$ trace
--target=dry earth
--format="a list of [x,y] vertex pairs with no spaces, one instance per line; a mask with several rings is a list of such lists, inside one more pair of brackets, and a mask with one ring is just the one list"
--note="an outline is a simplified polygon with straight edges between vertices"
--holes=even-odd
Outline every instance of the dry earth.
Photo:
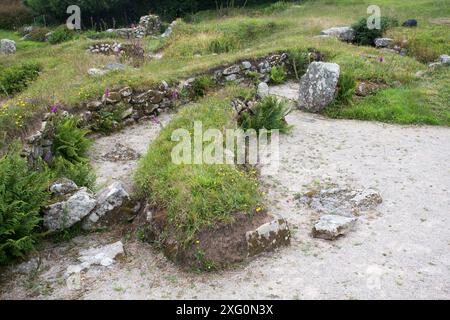
[[[6,273],[2,275],[1,299],[238,299],[433,299],[450,299],[450,128],[421,126],[404,126],[358,121],[325,119],[321,116],[294,111],[286,119],[294,126],[293,133],[280,137],[281,165],[278,175],[263,177],[263,186],[266,191],[270,210],[284,216],[290,224],[293,235],[291,246],[256,258],[231,270],[214,273],[195,274],[181,271],[148,245],[114,231],[79,237],[65,243],[54,245],[41,252],[44,262],[35,276]],[[354,188],[372,187],[379,190],[384,201],[377,211],[361,216],[354,231],[334,242],[312,238],[310,234],[315,215],[295,200],[296,195],[326,183],[331,183]],[[97,140],[93,159],[102,183],[110,179],[125,179],[129,187],[131,172],[137,161],[110,164],[103,162],[100,156],[111,150],[116,142],[126,145],[140,153],[144,153],[149,140],[157,135],[158,127],[153,123],[145,123],[127,129],[120,133]],[[92,267],[83,275],[82,290],[70,291],[65,284],[63,273],[68,265],[75,263],[80,249],[113,242],[123,239],[127,256],[111,267]],[[289,84],[271,89],[272,93],[295,98],[296,84]]]

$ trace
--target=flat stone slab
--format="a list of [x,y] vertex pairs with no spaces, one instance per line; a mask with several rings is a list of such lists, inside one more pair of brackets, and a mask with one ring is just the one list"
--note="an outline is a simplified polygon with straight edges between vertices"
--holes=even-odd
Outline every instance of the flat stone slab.
[[276,248],[290,244],[290,233],[288,225],[286,219],[279,218],[264,224],[259,227],[255,230],[246,232],[246,234],[248,253],[248,257],[254,256],[263,252],[270,251]]
[[314,226],[312,231],[315,238],[319,238],[327,240],[334,240],[340,236],[344,235],[351,230],[354,226],[357,220],[356,218],[349,218],[336,215],[324,215],[318,220]]

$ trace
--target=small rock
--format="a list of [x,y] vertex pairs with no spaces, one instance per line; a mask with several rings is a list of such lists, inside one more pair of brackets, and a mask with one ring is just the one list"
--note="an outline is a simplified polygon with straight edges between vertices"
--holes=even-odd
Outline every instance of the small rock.
[[107,95],[109,96],[103,95],[103,96],[102,100],[108,103],[113,104],[120,102],[122,99],[122,97],[120,93],[118,92],[111,92]]
[[45,210],[44,217],[44,226],[51,231],[58,231],[72,226],[83,219],[84,217],[88,216],[95,207],[97,203],[92,194],[85,188],[81,188],[80,190],[66,200],[51,205]]
[[108,64],[107,64],[103,67],[107,70],[112,70],[110,71],[117,70],[122,70],[126,68],[126,65],[119,63],[110,63]]
[[88,70],[88,74],[91,76],[102,76],[106,74],[107,74],[108,71],[106,70],[95,68],[91,68]]
[[418,23],[416,19],[409,19],[405,21],[402,25],[404,27],[415,27],[419,24]]
[[420,70],[415,73],[415,77],[420,78],[422,78],[426,73],[425,71],[421,70]]
[[342,41],[346,41],[350,42],[354,40],[355,38],[355,32],[353,28],[346,26],[344,27],[335,27],[321,31],[321,35],[338,37],[337,38]]
[[323,215],[319,220],[314,226],[312,231],[315,238],[319,238],[327,240],[335,240],[338,236],[344,235],[352,229],[355,224],[357,220],[356,218],[349,218],[341,216],[335,215]]
[[260,82],[257,89],[257,95],[261,98],[263,98],[269,95],[269,86],[264,82]]
[[103,103],[100,101],[91,101],[87,103],[87,106],[88,110],[93,111],[97,111],[102,107]]
[[225,76],[225,80],[228,81],[233,81],[237,80],[237,75],[235,74],[230,74],[232,75]]
[[60,196],[69,194],[74,192],[78,190],[78,186],[73,181],[66,178],[62,178],[54,182],[50,187],[50,191],[53,196]]
[[7,39],[1,39],[0,42],[0,54],[14,54],[16,51],[16,45],[15,41]]
[[290,232],[286,220],[282,219],[276,219],[261,226],[255,230],[246,233],[248,256],[253,256],[262,252],[276,248],[290,243]]
[[238,65],[235,65],[231,66],[223,70],[223,75],[226,76],[233,74],[239,73],[240,71],[240,66]]
[[252,64],[248,61],[243,61],[242,64],[242,68],[245,70],[247,70],[251,68],[252,66]]
[[121,182],[116,182],[101,191],[97,194],[97,205],[93,211],[85,218],[84,218],[82,226],[84,230],[90,230],[93,226],[96,223],[104,216],[120,208],[126,202],[130,200],[129,194],[125,190]]
[[439,59],[442,64],[450,64],[450,56],[448,55],[444,55],[446,54],[442,55],[441,55]]
[[125,87],[121,89],[120,88],[119,92],[123,98],[127,98],[131,96],[133,92],[133,90],[129,87]]
[[376,47],[379,48],[384,48],[389,47],[393,44],[394,40],[390,38],[376,38],[374,42]]

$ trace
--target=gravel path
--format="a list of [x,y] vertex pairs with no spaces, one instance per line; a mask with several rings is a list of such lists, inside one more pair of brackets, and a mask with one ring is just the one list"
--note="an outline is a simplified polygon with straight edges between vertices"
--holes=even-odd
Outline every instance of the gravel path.
[[[81,237],[45,251],[49,258],[38,278],[33,280],[19,275],[4,285],[2,298],[147,299],[371,299],[450,299],[450,128],[389,125],[371,122],[326,119],[320,116],[294,111],[286,119],[294,126],[293,133],[280,137],[281,167],[278,175],[262,179],[270,210],[284,216],[290,224],[293,233],[292,246],[256,258],[232,270],[208,274],[183,273],[148,245],[132,240],[125,242],[126,259],[109,268],[93,267],[83,277],[83,290],[74,292],[68,290],[61,279],[64,268],[75,259],[77,250],[101,243],[110,243],[121,238],[112,232]],[[384,201],[376,211],[360,217],[355,230],[333,242],[315,239],[310,235],[314,214],[294,200],[296,195],[323,183],[332,183],[353,188],[373,187],[379,190]],[[140,152],[145,150],[149,136],[132,134],[133,138],[126,131],[109,139],[126,144]],[[295,85],[289,85],[272,89],[273,94],[295,97]],[[30,281],[50,289],[30,297]],[[130,175],[125,170],[121,176]]]

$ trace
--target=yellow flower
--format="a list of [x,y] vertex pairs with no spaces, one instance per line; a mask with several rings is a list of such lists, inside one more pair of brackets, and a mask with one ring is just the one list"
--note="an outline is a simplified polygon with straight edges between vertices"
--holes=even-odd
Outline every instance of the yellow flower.
[[258,213],[262,211],[262,208],[261,207],[257,207],[256,210],[257,214]]
[[198,240],[195,241],[196,244],[200,244],[200,241]]

